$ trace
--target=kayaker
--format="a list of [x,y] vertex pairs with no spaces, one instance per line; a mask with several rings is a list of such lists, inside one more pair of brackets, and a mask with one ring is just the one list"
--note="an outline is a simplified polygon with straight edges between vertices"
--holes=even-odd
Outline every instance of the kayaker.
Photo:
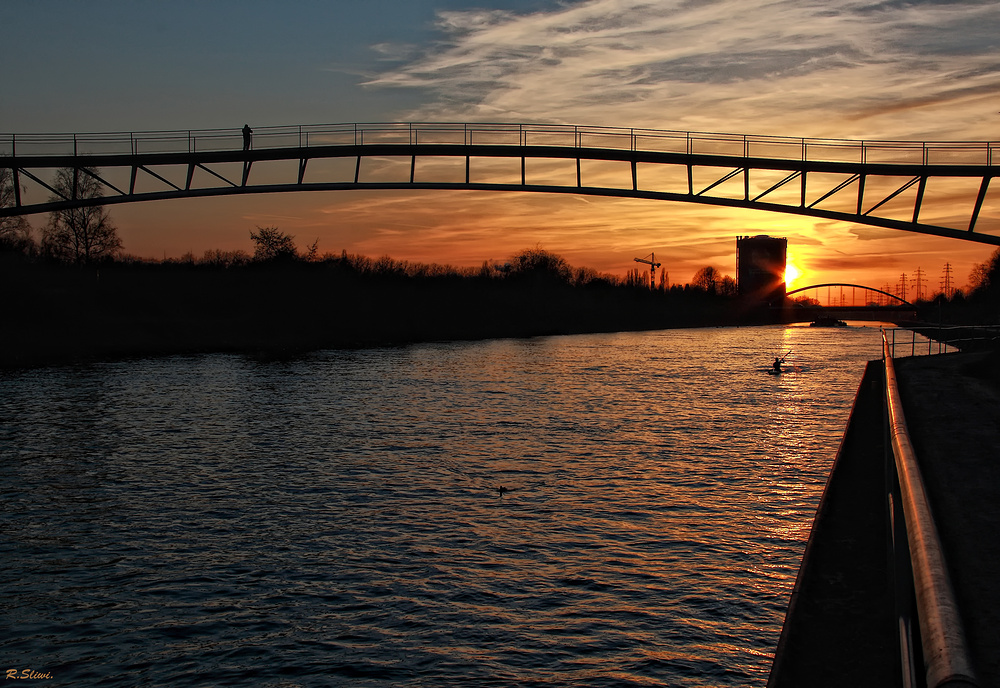
[[782,359],[775,357],[774,361],[772,365],[773,369],[775,373],[781,373],[782,371],[781,367]]

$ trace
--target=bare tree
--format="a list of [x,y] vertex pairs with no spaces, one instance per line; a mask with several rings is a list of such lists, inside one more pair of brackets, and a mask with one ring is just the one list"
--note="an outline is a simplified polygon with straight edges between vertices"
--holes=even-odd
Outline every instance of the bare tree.
[[[0,250],[13,250],[31,253],[35,248],[29,223],[21,216],[0,218]],[[0,171],[0,207],[13,207],[15,200],[15,189],[13,183],[13,176],[11,170],[3,167]]]
[[563,257],[537,247],[533,249],[522,250],[511,258],[509,274],[515,277],[528,277],[537,280],[546,280],[556,282],[569,283],[572,279],[572,269]]
[[297,258],[297,252],[293,236],[281,231],[276,227],[257,227],[257,233],[250,231],[250,236],[255,245],[253,261],[266,262],[293,259]]
[[[86,263],[118,255],[122,247],[122,243],[106,209],[101,205],[53,211],[48,224],[42,231],[42,253],[63,260],[80,263]],[[51,197],[54,202],[64,198],[95,199],[102,197],[101,185],[93,175],[96,170],[75,170],[71,168],[61,168],[56,174],[53,187],[59,195]]]
[[718,285],[717,291],[721,296],[734,297],[738,295],[738,286],[736,280],[729,275],[724,275]]
[[972,292],[981,294],[996,289],[1000,284],[1000,249],[996,249],[988,261],[983,263],[974,265],[969,277],[969,284]]
[[711,266],[706,266],[699,270],[692,279],[691,285],[694,287],[713,295],[717,293],[722,280],[722,276],[717,269]]

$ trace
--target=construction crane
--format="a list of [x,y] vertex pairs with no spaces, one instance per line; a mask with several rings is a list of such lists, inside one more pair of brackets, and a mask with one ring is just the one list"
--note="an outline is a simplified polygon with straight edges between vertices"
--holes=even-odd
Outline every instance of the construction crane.
[[655,272],[656,268],[660,267],[662,263],[655,262],[655,254],[651,253],[647,258],[634,258],[634,262],[642,263],[650,265],[650,288],[655,290]]

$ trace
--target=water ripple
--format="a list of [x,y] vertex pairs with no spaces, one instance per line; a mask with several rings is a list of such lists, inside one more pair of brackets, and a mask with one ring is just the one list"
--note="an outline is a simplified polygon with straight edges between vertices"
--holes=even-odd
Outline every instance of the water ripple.
[[[0,375],[0,484],[4,599],[2,653],[6,667],[49,672],[52,685],[379,686],[688,686],[763,685],[815,507],[867,359],[878,357],[878,330],[769,327],[680,331],[429,345],[370,351],[328,351],[297,360],[264,362],[233,356],[177,357]],[[798,370],[778,379],[762,374],[770,354],[792,348]]]

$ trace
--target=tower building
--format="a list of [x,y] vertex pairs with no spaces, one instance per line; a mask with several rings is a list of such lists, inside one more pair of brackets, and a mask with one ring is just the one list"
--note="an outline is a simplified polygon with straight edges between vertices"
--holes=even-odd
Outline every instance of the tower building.
[[737,238],[737,287],[740,296],[763,302],[782,301],[786,292],[785,275],[787,252],[787,239],[758,235]]

